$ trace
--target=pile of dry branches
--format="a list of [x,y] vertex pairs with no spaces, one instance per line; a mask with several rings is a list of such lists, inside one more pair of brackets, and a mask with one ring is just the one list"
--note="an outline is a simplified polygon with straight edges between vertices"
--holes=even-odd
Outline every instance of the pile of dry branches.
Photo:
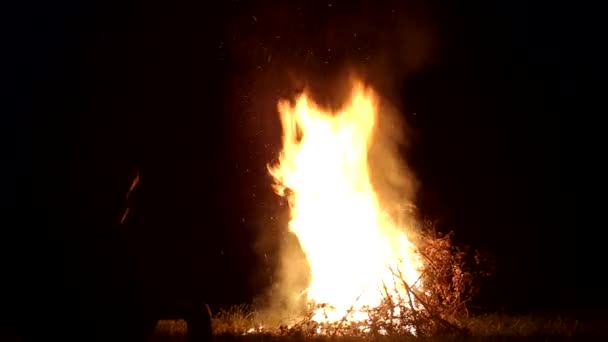
[[312,320],[313,312],[323,309],[332,309],[321,304],[310,306],[301,320],[289,326],[281,326],[279,334],[284,335],[300,335],[311,336],[318,335],[341,336],[377,336],[382,335],[429,336],[463,334],[468,333],[459,322],[463,318],[468,316],[467,303],[476,295],[481,278],[489,275],[488,261],[477,252],[472,254],[455,246],[451,238],[452,234],[442,235],[436,232],[434,225],[426,223],[418,237],[418,249],[426,267],[419,280],[424,285],[419,287],[406,283],[398,270],[393,271],[395,278],[396,285],[406,289],[407,296],[394,296],[385,285],[383,302],[380,306],[372,308],[364,308],[366,319],[354,321],[347,315],[341,321],[332,323],[319,323]]
[[426,293],[426,305],[444,319],[449,320],[454,320],[463,315],[468,315],[467,305],[479,291],[479,286],[482,279],[491,273],[491,265],[489,259],[478,251],[471,253],[454,245],[451,239],[452,232],[445,235],[438,234],[432,224],[426,224],[418,250],[425,260],[425,270],[423,277]]

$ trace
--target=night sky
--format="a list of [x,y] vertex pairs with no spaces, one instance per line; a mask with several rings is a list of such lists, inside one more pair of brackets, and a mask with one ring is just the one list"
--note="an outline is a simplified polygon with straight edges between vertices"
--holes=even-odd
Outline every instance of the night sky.
[[[455,242],[489,252],[496,260],[496,275],[485,285],[478,304],[489,311],[550,312],[591,309],[594,303],[578,301],[579,282],[563,274],[576,264],[573,223],[567,141],[574,78],[567,38],[551,9],[540,4],[521,6],[509,1],[456,3],[301,1],[256,3],[243,1],[162,3],[154,1],[92,1],[80,3],[41,4],[16,9],[13,27],[9,96],[15,105],[3,138],[8,149],[6,166],[12,174],[7,189],[10,196],[3,261],[16,294],[10,307],[19,312],[59,303],[76,303],[97,294],[120,292],[125,278],[159,297],[167,294],[197,298],[217,306],[249,302],[265,291],[271,280],[278,243],[286,235],[287,209],[273,193],[265,167],[280,150],[280,129],[276,111],[276,100],[300,91],[304,81],[314,86],[322,103],[335,106],[331,85],[348,64],[356,67],[404,114],[410,145],[403,155],[421,184],[416,202],[423,217],[436,221],[439,231],[455,231]],[[130,204],[132,211],[127,225],[119,226],[127,190],[137,171],[142,178]]]

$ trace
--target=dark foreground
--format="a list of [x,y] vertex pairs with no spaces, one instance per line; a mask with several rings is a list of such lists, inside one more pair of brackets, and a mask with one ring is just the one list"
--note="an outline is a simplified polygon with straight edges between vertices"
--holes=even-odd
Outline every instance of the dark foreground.
[[[325,336],[313,337],[295,334],[284,336],[267,333],[244,333],[257,323],[254,316],[243,317],[234,311],[230,314],[217,315],[213,317],[214,342],[301,342],[306,341],[323,342],[327,341],[348,342],[372,341],[378,342],[415,341],[555,341],[576,340],[595,341],[608,340],[608,334],[605,328],[607,320],[604,315],[560,316],[551,317],[525,316],[484,315],[468,319],[462,323],[470,332],[470,336],[444,336],[419,338],[399,336],[385,336],[368,339],[360,337],[329,337]],[[145,342],[169,342],[208,341],[208,338],[194,337],[188,338],[188,323],[184,320],[160,320],[156,326],[155,331],[145,338]],[[23,337],[10,331],[0,331],[0,342],[6,341],[10,342],[29,341]],[[57,332],[49,331],[48,336],[62,341],[62,336],[54,336]],[[107,341],[126,341],[125,336],[117,336]],[[112,332],[112,321],[108,320],[108,330]],[[95,340],[93,336],[91,339],[83,338],[82,341]]]
[[[511,316],[495,314],[478,316],[466,319],[461,323],[471,332],[470,336],[447,336],[428,338],[417,338],[398,336],[390,336],[367,339],[359,337],[309,337],[301,335],[281,336],[274,334],[250,334],[244,333],[258,322],[255,316],[243,315],[242,311],[238,309],[214,316],[213,323],[215,335],[214,342],[299,342],[308,341],[323,342],[327,341],[346,342],[372,341],[377,342],[416,341],[563,341],[580,340],[591,341],[608,340],[605,327],[606,318],[600,314],[572,316]],[[150,342],[165,342],[185,341],[182,329],[183,325],[168,321],[162,328],[160,324],[155,335],[151,337]]]

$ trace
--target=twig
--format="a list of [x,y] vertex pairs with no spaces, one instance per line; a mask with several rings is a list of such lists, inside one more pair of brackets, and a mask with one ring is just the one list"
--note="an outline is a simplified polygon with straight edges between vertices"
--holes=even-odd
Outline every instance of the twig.
[[[416,331],[420,331],[420,330],[418,326],[419,319],[418,321],[417,311],[413,304],[412,298],[411,295],[411,288],[407,283],[403,277],[403,275],[400,269],[398,267],[397,270],[399,273],[399,278],[403,283],[406,288],[406,293],[407,291],[410,307],[412,311],[412,315],[416,326]],[[392,272],[394,277],[395,273],[394,272],[391,268],[391,274]]]
[[[140,178],[139,176],[139,172],[137,170],[136,174],[135,178],[134,178],[126,195],[127,200],[128,200],[132,192],[135,188],[139,182]],[[127,207],[124,212],[121,218],[120,223],[121,225],[124,224],[130,210],[130,206],[128,204]]]
[[[392,334],[393,328],[393,321],[392,321],[394,314],[394,309],[395,305],[386,285],[384,281],[382,283],[383,287],[386,297],[385,297],[389,302],[388,301],[389,309],[389,319],[390,324],[389,325],[390,331]],[[396,284],[396,283],[393,276],[393,282]],[[398,290],[397,292],[397,296],[399,296]],[[396,286],[394,287],[396,290]]]
[[421,304],[433,319],[437,320],[437,321],[445,326],[464,334],[466,331],[454,325],[442,318],[431,310],[430,309],[426,303],[414,292],[403,278],[401,278],[402,281],[404,286],[405,286],[407,291],[412,294],[417,301]]
[[355,300],[347,312],[343,317],[338,324],[338,325],[334,331],[331,336],[332,338],[335,337],[335,336],[343,324],[346,320],[349,314],[352,313],[353,310],[355,305],[361,297],[365,291],[363,291]]

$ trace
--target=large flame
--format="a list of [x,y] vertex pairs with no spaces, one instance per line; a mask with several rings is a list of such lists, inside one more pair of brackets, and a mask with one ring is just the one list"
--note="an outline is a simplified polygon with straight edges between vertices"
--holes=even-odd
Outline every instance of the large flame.
[[406,286],[420,286],[420,262],[404,229],[380,207],[378,196],[370,179],[368,152],[373,143],[378,116],[379,98],[373,90],[359,81],[354,81],[349,99],[341,110],[333,112],[319,108],[306,93],[301,94],[293,105],[288,101],[280,101],[278,105],[283,131],[283,147],[278,163],[269,167],[270,174],[275,178],[275,191],[289,200],[291,211],[290,231],[297,236],[310,266],[311,275],[309,287],[305,293],[310,302],[327,304],[332,310],[317,310],[313,320],[328,322],[345,319],[356,320],[361,308],[373,308],[379,306],[386,295],[399,295],[407,299]]

